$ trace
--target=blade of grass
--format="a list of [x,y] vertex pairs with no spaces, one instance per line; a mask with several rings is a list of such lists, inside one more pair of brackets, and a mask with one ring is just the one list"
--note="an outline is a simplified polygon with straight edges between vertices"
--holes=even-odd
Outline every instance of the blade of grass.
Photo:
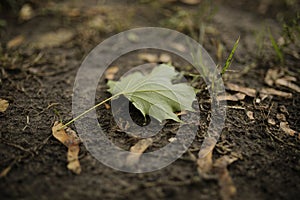
[[284,60],[282,51],[281,50],[275,40],[270,30],[270,28],[268,29],[269,35],[269,37],[271,41],[271,43],[273,47],[280,62],[281,63],[283,63]]
[[231,64],[233,57],[234,54],[237,48],[239,43],[240,38],[239,36],[233,47],[230,54],[227,59],[225,64],[222,69],[221,74],[223,75],[227,70]]

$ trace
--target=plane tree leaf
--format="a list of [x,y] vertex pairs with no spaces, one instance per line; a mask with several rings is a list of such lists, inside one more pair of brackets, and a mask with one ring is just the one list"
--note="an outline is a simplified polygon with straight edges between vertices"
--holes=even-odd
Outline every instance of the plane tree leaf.
[[166,64],[161,64],[153,69],[150,73],[145,75],[138,71],[121,78],[119,81],[108,81],[109,91],[111,94],[117,97],[123,95],[130,101],[131,101],[136,108],[139,109],[144,116],[149,115],[161,122],[162,120],[169,119],[179,122],[182,122],[174,112],[178,111],[189,110],[193,112],[192,103],[195,99],[195,95],[194,88],[185,83],[181,83],[173,84],[172,81],[180,74],[175,71],[174,67]]

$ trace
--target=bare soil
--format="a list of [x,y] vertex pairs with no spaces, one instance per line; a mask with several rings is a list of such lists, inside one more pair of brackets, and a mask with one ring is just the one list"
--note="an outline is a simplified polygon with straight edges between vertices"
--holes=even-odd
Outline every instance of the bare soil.
[[[278,18],[286,15],[286,8],[280,3],[266,3],[265,8],[257,1],[240,2],[222,1],[194,6],[178,2],[164,3],[157,1],[146,3],[139,1],[61,1],[35,2],[31,4],[34,10],[34,17],[27,21],[21,21],[12,11],[2,11],[1,16],[6,22],[6,26],[0,29],[1,44],[0,55],[0,98],[9,100],[9,107],[4,113],[0,113],[0,172],[8,167],[10,171],[0,179],[0,199],[187,199],[222,199],[217,180],[200,178],[193,154],[196,158],[209,122],[210,104],[205,100],[209,98],[203,82],[199,82],[196,87],[202,90],[198,96],[201,107],[201,115],[200,130],[188,152],[175,162],[167,167],[155,172],[140,174],[125,173],[109,168],[92,157],[81,143],[79,156],[82,172],[79,176],[67,170],[66,147],[52,136],[51,128],[56,120],[66,122],[71,119],[72,89],[77,70],[85,57],[98,43],[121,31],[136,27],[151,26],[160,26],[176,29],[198,39],[200,22],[208,27],[202,43],[218,64],[223,65],[236,39],[240,36],[240,44],[231,67],[224,78],[225,82],[231,82],[244,86],[254,88],[258,91],[266,86],[264,79],[268,69],[279,69],[288,75],[299,78],[300,73],[299,58],[300,50],[293,45],[286,47],[284,64],[279,63],[270,42],[257,40],[258,36],[268,25],[277,40],[281,35],[282,26]],[[218,143],[213,152],[213,158],[216,159],[224,155],[236,155],[239,159],[228,167],[229,172],[237,189],[236,196],[232,199],[285,199],[290,200],[299,198],[300,184],[300,122],[299,118],[300,108],[300,94],[289,88],[275,86],[279,90],[292,93],[294,98],[288,99],[276,96],[270,96],[258,103],[255,98],[247,96],[243,101],[228,102],[226,124]],[[118,130],[109,110],[103,106],[97,109],[100,123],[117,145],[128,150],[136,141],[125,133]],[[72,36],[67,40],[56,46],[36,47],[40,36],[46,33],[63,29],[71,32]],[[133,67],[146,62],[138,58],[138,52],[134,52],[115,61],[113,65],[119,66],[120,70],[116,75],[115,80]],[[175,132],[176,126],[171,121],[162,134],[155,137],[153,146],[147,150],[152,151],[164,145]],[[277,114],[284,114],[291,129],[296,130],[296,134],[292,137],[280,129]],[[181,59],[172,56],[174,66],[179,70],[194,73],[193,69]],[[102,78],[97,92],[96,102],[109,97],[104,78]],[[6,43],[20,34],[26,39],[19,45],[8,48]],[[99,15],[102,23],[98,28],[90,24]],[[131,108],[132,117],[139,123],[140,113]],[[246,114],[248,110],[253,112],[254,120],[250,120]],[[223,46],[224,52],[219,56],[218,51],[219,45]],[[267,122],[270,118],[274,119],[276,124],[272,125]],[[187,14],[197,13],[196,18]],[[259,49],[260,43],[264,43],[263,49]]]

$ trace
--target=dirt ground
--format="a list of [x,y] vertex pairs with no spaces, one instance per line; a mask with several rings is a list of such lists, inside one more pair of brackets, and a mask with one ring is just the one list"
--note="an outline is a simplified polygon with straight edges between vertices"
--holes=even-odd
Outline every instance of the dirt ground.
[[[78,176],[67,169],[66,147],[52,136],[51,128],[56,120],[66,122],[72,119],[72,90],[76,73],[86,55],[98,44],[105,39],[124,30],[136,27],[156,26],[174,29],[182,32],[201,42],[218,65],[223,66],[236,40],[240,35],[240,42],[231,67],[223,77],[225,82],[255,89],[257,93],[255,97],[247,95],[241,100],[227,102],[227,118],[222,134],[213,152],[213,161],[225,155],[234,156],[237,160],[228,166],[228,171],[236,189],[236,194],[231,198],[244,200],[261,199],[298,199],[300,194],[300,119],[300,91],[280,85],[268,85],[265,80],[266,74],[271,70],[277,70],[281,77],[287,77],[299,86],[300,64],[299,37],[289,43],[283,31],[283,18],[289,27],[293,26],[293,16],[300,6],[294,1],[279,1],[275,3],[268,1],[217,1],[213,3],[203,0],[198,5],[176,1],[82,1],[30,1],[29,8],[19,15],[19,10],[24,4],[11,6],[8,2],[2,8],[0,26],[0,98],[8,101],[9,105],[6,111],[0,113],[0,199],[194,199],[226,199],[220,190],[221,186],[217,178],[204,178],[198,173],[196,158],[209,122],[210,105],[204,83],[200,81],[194,85],[200,89],[199,98],[201,115],[200,130],[188,151],[179,159],[167,167],[155,172],[136,174],[121,172],[110,168],[97,161],[81,143],[79,156],[82,172]],[[111,111],[103,106],[97,109],[100,123],[115,143],[127,150],[136,142],[123,132],[119,131],[112,119]],[[134,66],[145,63],[138,55],[141,52],[134,52],[115,61],[113,65],[118,66],[120,70],[116,75],[115,80]],[[154,144],[146,151],[153,151],[167,143],[175,132],[171,121],[171,125],[165,128],[163,134],[154,137]],[[99,83],[96,100],[98,102],[110,96],[103,78]],[[178,69],[190,73],[194,73],[193,69],[180,59],[172,56],[173,65]],[[269,94],[260,97],[262,87],[293,94],[291,98]],[[270,40],[268,29],[280,46],[283,59],[276,52]],[[132,118],[139,120],[140,114],[131,107]],[[288,124],[290,129],[281,128],[283,124]],[[294,29],[299,30],[297,20]],[[228,94],[236,93],[229,88]],[[149,51],[154,55],[158,52]]]

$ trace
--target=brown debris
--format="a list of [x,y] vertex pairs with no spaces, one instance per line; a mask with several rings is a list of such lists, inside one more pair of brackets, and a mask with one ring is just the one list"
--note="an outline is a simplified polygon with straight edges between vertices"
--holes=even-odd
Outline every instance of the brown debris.
[[251,111],[247,111],[246,114],[250,120],[254,120],[255,118],[254,117],[254,113]]
[[245,87],[237,85],[238,84],[229,83],[225,83],[226,88],[232,91],[234,91],[246,94],[248,96],[252,97],[256,97],[256,90],[252,88]]
[[286,116],[285,115],[281,113],[277,113],[276,116],[277,119],[281,121],[286,121]]
[[76,132],[69,128],[65,129],[60,129],[63,125],[63,124],[56,121],[54,124],[54,126],[52,128],[52,133],[55,138],[65,145],[68,149],[67,157],[68,163],[67,167],[68,169],[76,174],[80,174],[81,172],[81,167],[78,159],[79,149],[80,151],[79,146],[80,140],[76,134]]
[[31,19],[34,15],[34,12],[32,8],[29,4],[24,4],[21,9],[19,13],[19,19],[22,21],[27,21]]
[[267,85],[272,86],[273,86],[274,83],[278,78],[279,77],[283,75],[284,74],[280,73],[278,69],[269,69],[267,72],[264,80]]
[[148,147],[152,145],[153,141],[151,138],[147,138],[145,139],[139,140],[135,145],[130,148],[130,150],[131,154],[127,157],[126,162],[127,166],[132,166],[138,163],[139,159],[142,154]]
[[278,79],[275,81],[276,85],[283,86],[287,87],[299,93],[300,93],[300,87],[286,79],[284,78],[286,77]]
[[218,177],[218,181],[220,188],[220,193],[223,200],[229,200],[233,198],[235,196],[236,192],[236,188],[228,171],[227,166],[236,161],[238,159],[236,158],[225,155],[225,156],[222,157],[216,160],[213,166],[215,172],[217,173]]
[[280,126],[281,130],[282,130],[287,134],[291,136],[294,136],[296,132],[296,131],[290,128],[288,122],[280,122]]
[[274,83],[279,86],[283,86],[291,89],[299,93],[300,93],[300,87],[292,82],[298,81],[297,80],[297,78],[289,75],[284,76],[283,72],[278,69],[269,69],[266,74],[265,79],[265,83],[269,85],[269,86],[273,86],[274,84]]
[[163,63],[167,63],[171,62],[171,56],[169,54],[163,53],[162,53],[159,58],[159,61]]
[[245,94],[241,93],[237,93],[232,95],[228,94],[220,96],[217,97],[217,100],[220,101],[237,101],[244,100],[246,96]]
[[65,29],[60,29],[60,30],[53,32],[49,32],[39,36],[35,42],[33,42],[32,46],[39,49],[49,48],[53,47],[57,47],[71,40],[75,35],[75,34],[73,31]]
[[115,74],[119,71],[119,67],[117,66],[113,66],[109,68],[105,71],[105,78],[108,80],[113,80],[115,76]]
[[20,46],[24,41],[25,37],[22,35],[21,35],[14,37],[14,38],[9,41],[8,40],[7,47],[9,49]]
[[268,118],[267,122],[271,125],[274,125],[272,126],[276,125],[276,123],[274,119],[272,118]]
[[158,56],[154,54],[148,53],[140,53],[139,55],[138,53],[138,58],[144,61],[152,63],[156,63],[158,60]]
[[212,158],[212,151],[210,151],[207,155],[201,158],[198,158],[197,161],[197,168],[199,175],[203,176],[201,177],[206,177],[209,172],[211,171],[213,163]]
[[0,112],[2,112],[2,113],[6,111],[9,105],[8,101],[0,98]]
[[265,95],[274,95],[286,98],[292,98],[293,94],[292,96],[292,93],[283,92],[272,88],[262,88],[260,92],[260,96],[263,97]]

